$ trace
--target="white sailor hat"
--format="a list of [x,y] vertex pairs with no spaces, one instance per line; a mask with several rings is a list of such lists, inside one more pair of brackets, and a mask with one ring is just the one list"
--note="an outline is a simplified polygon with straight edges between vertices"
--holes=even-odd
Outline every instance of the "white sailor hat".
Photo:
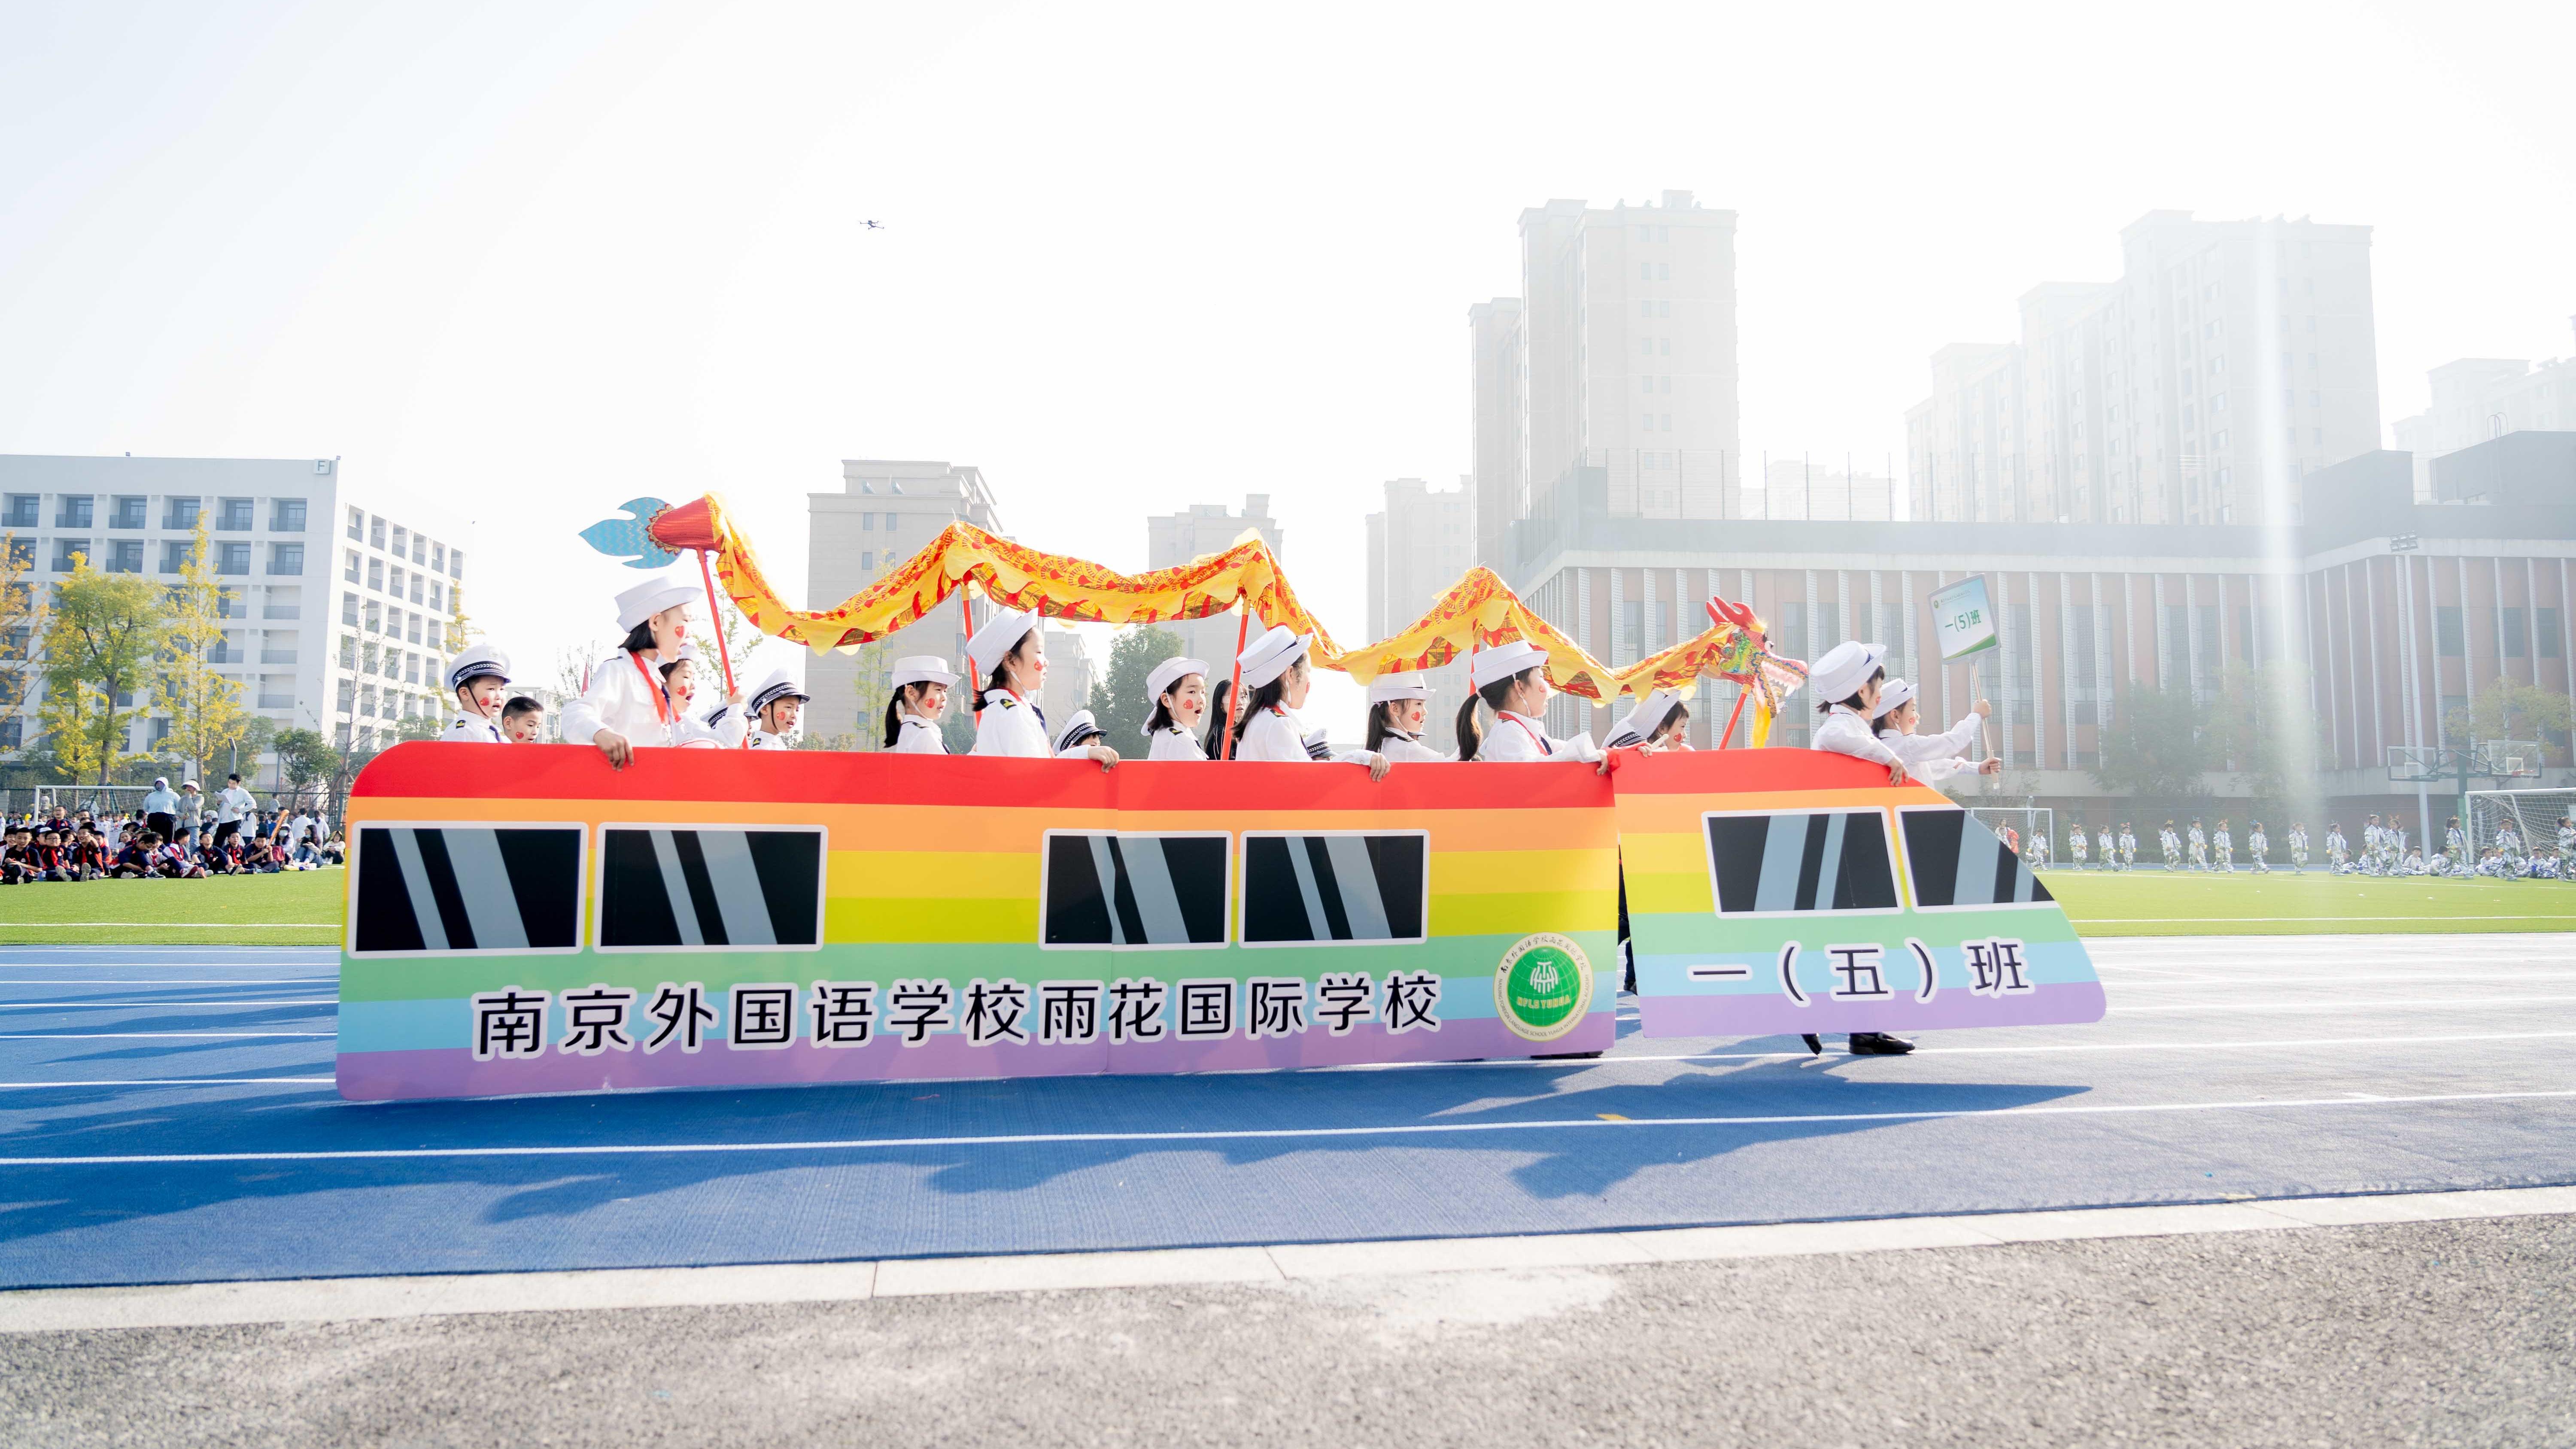
[[941,656],[906,656],[894,661],[890,674],[890,686],[897,689],[916,683],[933,683],[944,686],[954,686],[960,677],[948,669],[946,659]]
[[509,682],[510,661],[506,653],[488,641],[472,644],[456,658],[446,673],[447,688],[452,691],[479,677],[497,677],[504,683]]
[[1382,674],[1371,682],[1368,692],[1368,700],[1371,705],[1397,700],[1428,699],[1430,695],[1428,682],[1420,671],[1409,670]]
[[1912,682],[1899,678],[1891,678],[1882,685],[1878,704],[1873,714],[1873,719],[1884,719],[1896,710],[1917,697],[1917,688]]
[[1883,654],[1878,646],[1851,640],[1835,646],[1810,667],[1809,680],[1821,702],[1837,703],[1856,695],[1880,666]]
[[1180,681],[1193,674],[1204,677],[1210,668],[1205,660],[1176,656],[1165,659],[1156,665],[1149,674],[1146,685],[1145,698],[1148,706],[1158,702],[1163,694]]
[[1481,648],[1471,656],[1470,669],[1471,686],[1480,691],[1489,685],[1515,676],[1527,669],[1544,664],[1546,657],[1544,650],[1524,639]]
[[1274,681],[1290,669],[1298,659],[1304,656],[1314,638],[1313,634],[1300,635],[1285,625],[1274,625],[1245,649],[1237,658],[1243,684],[1246,688],[1256,688]]
[[749,714],[756,715],[770,705],[783,699],[792,698],[803,701],[811,698],[797,684],[784,667],[771,670],[744,705]]
[[995,667],[1031,632],[1038,627],[1038,617],[1030,611],[1003,608],[995,611],[986,624],[977,630],[968,642],[967,657],[978,679],[988,679]]
[[689,601],[698,591],[697,587],[680,579],[678,575],[663,575],[636,585],[616,595],[618,629],[629,633],[658,613]]
[[1670,690],[1656,689],[1637,702],[1613,732],[1614,736],[1632,731],[1640,741],[1651,739],[1682,704],[1680,697]]
[[1104,732],[1095,724],[1092,711],[1085,709],[1076,713],[1057,735],[1053,746],[1059,753],[1102,737]]

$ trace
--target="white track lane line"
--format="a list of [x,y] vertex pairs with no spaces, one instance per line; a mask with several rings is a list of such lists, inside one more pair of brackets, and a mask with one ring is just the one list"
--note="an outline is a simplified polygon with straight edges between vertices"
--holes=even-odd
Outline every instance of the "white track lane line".
[[40,1167],[501,1158],[710,1155],[1041,1145],[1321,1140],[1455,1134],[1694,1127],[1777,1126],[1827,1122],[1874,1122],[2285,1110],[2576,1099],[2576,1089],[2392,1096],[1939,1110],[1667,1118],[1593,1118],[1471,1123],[1424,1123],[1324,1128],[1230,1129],[815,1140],[743,1143],[621,1144],[16,1157],[0,1158],[0,1167]]
[[2111,1017],[2203,1011],[2212,1012],[2274,1011],[2288,1013],[2416,1009],[2524,1008],[2539,1005],[2563,1005],[2576,1001],[2576,997],[2527,997],[2519,998],[2473,998],[2469,999],[2419,998],[2362,999],[2335,1002],[2293,1001],[2220,1002],[2108,1008]]

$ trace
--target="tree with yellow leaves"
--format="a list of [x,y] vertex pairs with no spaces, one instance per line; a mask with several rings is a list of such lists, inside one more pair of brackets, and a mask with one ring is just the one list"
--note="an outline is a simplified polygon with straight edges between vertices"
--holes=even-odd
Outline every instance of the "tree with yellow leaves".
[[57,584],[47,614],[44,642],[45,697],[40,712],[54,755],[66,774],[105,785],[117,764],[134,756],[125,746],[133,720],[143,712],[132,707],[133,695],[150,681],[165,622],[165,604],[159,588],[140,575],[103,574],[91,569],[85,554],[74,555],[74,573]]
[[200,512],[190,553],[180,569],[179,581],[168,588],[153,690],[154,706],[170,715],[171,727],[164,747],[187,763],[191,774],[203,777],[207,763],[241,740],[251,718],[242,701],[239,683],[218,673],[210,655],[223,641],[229,598],[213,566],[207,514]]

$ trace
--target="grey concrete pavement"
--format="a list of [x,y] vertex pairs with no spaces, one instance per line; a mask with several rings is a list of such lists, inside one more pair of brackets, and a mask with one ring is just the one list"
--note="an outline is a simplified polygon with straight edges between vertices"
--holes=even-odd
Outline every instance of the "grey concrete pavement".
[[370,1322],[0,1336],[0,1438],[13,1445],[1257,1444],[1380,1445],[2540,1445],[2576,1442],[2576,1217],[2548,1217],[1606,1268],[1443,1273],[1299,1283],[879,1299],[847,1303],[443,1317]]

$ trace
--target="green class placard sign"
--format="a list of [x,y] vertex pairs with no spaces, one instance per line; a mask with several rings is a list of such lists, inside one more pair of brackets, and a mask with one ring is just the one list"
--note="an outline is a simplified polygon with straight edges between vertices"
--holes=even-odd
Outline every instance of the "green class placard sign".
[[1977,574],[1945,586],[1931,594],[1930,606],[1936,625],[1939,655],[1946,664],[1995,647],[1998,639],[1985,576]]

